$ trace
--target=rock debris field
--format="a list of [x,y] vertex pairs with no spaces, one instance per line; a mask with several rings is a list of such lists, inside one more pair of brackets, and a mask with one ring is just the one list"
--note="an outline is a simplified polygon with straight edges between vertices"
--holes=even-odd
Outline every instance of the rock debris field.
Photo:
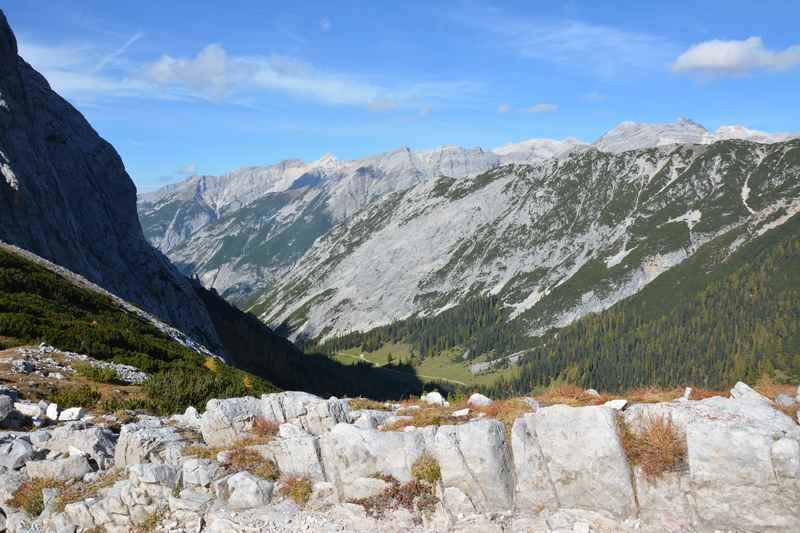
[[[618,400],[595,406],[540,405],[534,400],[525,400],[529,411],[506,423],[489,415],[493,401],[477,393],[440,425],[403,425],[428,408],[451,409],[438,392],[426,394],[416,403],[395,404],[320,397],[298,391],[209,401],[200,415],[194,408],[168,418],[131,413],[91,414],[67,406],[51,419],[48,406],[24,401],[10,388],[0,390],[0,424],[29,417],[45,420],[37,429],[0,431],[0,530],[11,532],[145,531],[182,532],[344,531],[431,532],[775,532],[800,531],[800,424],[779,407],[796,405],[797,398],[782,396],[779,404],[739,382],[726,397],[633,404]],[[669,465],[653,474],[645,452],[635,461],[626,436],[648,425],[648,420],[667,420],[682,446]]]

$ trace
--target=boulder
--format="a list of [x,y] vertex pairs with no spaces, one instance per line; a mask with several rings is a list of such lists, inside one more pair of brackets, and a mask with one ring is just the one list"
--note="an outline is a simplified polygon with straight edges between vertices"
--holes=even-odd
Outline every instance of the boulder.
[[200,432],[200,422],[201,418],[196,409],[192,406],[188,406],[183,414],[178,414],[174,415],[169,419],[172,421],[179,427],[190,429],[194,431]]
[[14,409],[19,413],[27,417],[34,418],[40,418],[44,416],[45,411],[39,404],[25,401],[18,401],[14,403]]
[[443,406],[447,403],[443,396],[437,391],[431,391],[426,394],[422,395],[420,399],[429,405],[436,405]]
[[76,421],[81,419],[85,415],[85,411],[80,407],[73,407],[62,410],[58,417],[58,421]]
[[143,463],[154,463],[179,464],[181,456],[181,450],[186,444],[186,439],[172,427],[162,425],[158,419],[143,419],[138,422],[124,425],[121,430],[114,454],[114,461],[117,467],[123,467]]
[[476,407],[485,407],[493,403],[491,399],[484,395],[479,393],[473,393],[469,398],[467,402],[469,406]]
[[781,471],[790,474],[794,447],[790,442],[782,443],[773,451],[774,438],[771,434],[756,426],[739,424],[723,419],[699,419],[687,424],[688,459],[694,508],[701,524],[711,529],[759,531],[800,531],[800,516],[797,512],[798,502],[796,493],[782,485],[774,469],[776,461]]
[[110,430],[89,425],[83,422],[76,423],[71,422],[52,429],[46,439],[40,444],[34,443],[37,447],[46,448],[52,452],[64,454],[73,454],[77,451],[87,455],[102,469],[110,468],[113,464],[117,436]]
[[182,470],[177,465],[144,463],[130,466],[128,468],[129,479],[135,484],[139,484],[143,483],[148,484],[158,485],[163,487],[172,488],[176,487],[181,479]]
[[595,397],[599,397],[599,392],[595,389],[590,388],[585,390],[584,393],[585,394],[589,396]]
[[[773,442],[771,450],[771,456],[774,469],[777,476],[782,479],[800,481],[800,442],[794,439],[787,438],[783,438]],[[800,489],[800,484],[798,484],[797,489]]]
[[452,413],[452,416],[457,418],[469,416],[470,410],[469,408],[465,408],[463,409],[457,410]]
[[85,455],[75,455],[62,459],[53,459],[34,461],[28,461],[26,464],[26,472],[31,478],[46,479],[54,479],[63,481],[80,479],[93,470]]
[[0,466],[13,470],[21,468],[28,461],[33,457],[34,450],[30,442],[24,438],[13,438],[0,443]]
[[274,394],[267,394],[258,399],[250,397],[219,400],[210,400],[200,421],[200,428],[205,441],[211,446],[222,446],[247,436],[256,418],[260,417],[280,423],[291,422],[310,434],[318,435],[327,431],[337,423],[349,421],[349,407],[345,401],[334,398],[324,400],[311,394],[300,392],[283,392]]
[[437,460],[440,467],[442,488],[455,487],[467,495],[479,512],[493,512],[513,509],[514,487],[514,465],[503,424],[495,420],[486,419],[455,426],[430,426],[418,431],[424,435],[427,452]]
[[556,508],[560,507],[595,509],[621,518],[634,515],[636,509],[630,468],[616,429],[615,411],[603,406],[575,407],[556,405],[522,416],[515,421],[512,431],[512,443],[516,473],[516,505],[518,509]]
[[281,472],[287,475],[306,477],[315,482],[326,480],[325,471],[322,462],[319,441],[319,437],[308,435],[301,437],[275,440],[266,444],[249,447],[256,451],[266,459],[274,461]]
[[257,477],[245,471],[231,475],[216,482],[214,486],[217,497],[226,502],[231,509],[240,510],[260,507],[269,504],[272,494],[274,484],[270,481]]
[[411,480],[411,466],[425,452],[425,440],[421,431],[405,432],[386,432],[369,429],[362,429],[349,424],[337,424],[330,432],[319,436],[319,444],[323,467],[327,480],[335,485],[340,500],[344,501],[353,497],[350,485],[358,478],[372,477],[377,474],[390,475],[402,482]]
[[184,462],[182,466],[183,483],[187,485],[193,485],[207,487],[215,480],[217,475],[220,471],[220,465],[215,461],[208,459],[193,458]]
[[769,403],[770,401],[767,397],[757,392],[746,384],[742,382],[737,382],[730,392],[732,398],[738,400],[756,401]]
[[628,401],[624,399],[613,399],[615,400],[606,401],[603,405],[615,410],[620,411],[624,410],[628,404]]
[[55,403],[50,403],[47,408],[46,413],[46,417],[51,420],[56,421],[58,420],[59,412],[58,405]]
[[0,395],[0,421],[4,420],[12,411],[14,408],[14,403],[11,397],[4,395]]

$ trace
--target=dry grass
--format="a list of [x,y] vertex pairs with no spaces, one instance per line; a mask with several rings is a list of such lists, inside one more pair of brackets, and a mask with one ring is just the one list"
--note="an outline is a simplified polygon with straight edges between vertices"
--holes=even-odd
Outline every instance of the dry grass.
[[712,390],[694,387],[693,388],[690,396],[690,400],[700,400],[717,396],[726,397],[730,397],[730,392],[728,391]]
[[277,436],[279,431],[279,424],[275,421],[267,419],[263,417],[257,417],[254,421],[253,426],[251,431],[254,436],[259,439],[263,439],[265,442],[269,442]]
[[406,409],[401,409],[397,414],[401,416],[409,416],[412,418],[397,421],[384,427],[384,431],[394,431],[402,429],[409,426],[420,427],[435,425],[454,425],[466,422],[466,417],[463,418],[453,417],[451,413],[459,407],[448,407],[427,405],[414,410]]
[[242,446],[229,451],[229,456],[230,466],[233,470],[240,471],[247,471],[254,475],[270,480],[275,481],[279,478],[280,474],[279,470],[275,462],[264,458],[260,453]]
[[776,408],[791,418],[795,423],[800,424],[800,419],[798,419],[798,413],[800,413],[800,404],[794,403],[793,405],[787,406],[776,405]]
[[510,435],[511,429],[515,420],[524,414],[532,411],[532,408],[523,399],[517,398],[505,400],[498,400],[485,407],[476,407],[474,411],[483,412],[488,416],[496,419],[504,424],[507,435]]
[[190,457],[195,457],[205,459],[211,459],[215,460],[219,452],[224,451],[222,448],[212,447],[202,444],[194,444],[182,448],[181,452],[183,456]]
[[281,485],[279,491],[281,495],[291,498],[300,508],[305,507],[313,491],[312,483],[308,478],[299,476],[286,476],[281,479]]
[[349,405],[351,409],[356,410],[368,409],[373,410],[392,410],[383,402],[379,402],[374,400],[363,398],[357,398],[349,400]]
[[64,482],[51,479],[33,479],[22,483],[17,489],[10,500],[6,504],[11,507],[23,510],[32,518],[38,517],[44,511],[44,503],[43,490],[48,489],[56,489],[60,491],[66,486]]
[[765,374],[761,376],[753,387],[756,391],[773,400],[781,394],[786,394],[792,397],[794,397],[796,393],[796,386],[776,383],[771,377]]
[[587,394],[584,389],[573,384],[557,383],[549,386],[539,394],[535,396],[537,400],[544,404],[564,404],[574,406],[600,405],[608,401],[620,397],[603,393],[596,396],[592,394]]
[[668,416],[650,416],[645,418],[638,424],[636,429],[629,427],[622,416],[617,416],[618,429],[622,445],[629,460],[632,464],[641,466],[642,470],[648,479],[656,479],[665,473],[678,471],[685,468],[687,456],[687,447],[685,437]]
[[154,532],[166,515],[168,510],[165,506],[157,510],[146,518],[144,522],[143,522],[132,530],[132,533],[150,533]]
[[63,511],[66,505],[89,498],[97,496],[101,489],[111,486],[116,482],[123,479],[125,472],[121,469],[114,468],[100,474],[96,480],[91,482],[78,482],[63,486],[60,491],[56,504],[56,510],[59,512]]
[[[439,500],[434,493],[434,487],[429,483],[415,479],[403,484],[391,476],[383,475],[378,477],[389,484],[385,491],[378,495],[367,498],[350,500],[349,502],[364,507],[366,515],[379,519],[384,517],[387,512],[402,507],[413,513],[415,510],[430,516]],[[417,523],[422,522],[418,518]]]
[[425,453],[416,460],[412,466],[411,471],[412,477],[417,480],[426,482],[432,485],[436,484],[441,478],[441,469],[437,460],[429,454]]
[[623,396],[632,403],[653,403],[671,401],[682,396],[684,392],[684,389],[675,388],[667,389],[652,386],[648,387],[640,387],[629,390]]

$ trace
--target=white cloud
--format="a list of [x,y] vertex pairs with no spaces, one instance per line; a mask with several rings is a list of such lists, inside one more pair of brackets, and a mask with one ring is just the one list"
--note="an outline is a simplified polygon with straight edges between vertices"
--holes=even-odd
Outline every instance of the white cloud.
[[46,77],[56,91],[78,103],[90,104],[99,99],[130,98],[227,100],[238,105],[255,105],[258,96],[265,91],[277,91],[299,99],[316,101],[323,104],[355,106],[377,112],[401,109],[415,113],[434,103],[465,97],[476,89],[476,85],[459,81],[401,82],[388,86],[346,73],[321,69],[297,58],[278,54],[241,56],[231,54],[219,44],[210,44],[193,56],[179,57],[166,54],[151,62],[133,64],[124,57],[131,46],[142,37],[138,32],[120,46],[109,51],[86,45],[43,45],[20,39],[20,53]]
[[323,17],[320,21],[320,26],[321,30],[325,32],[329,31],[332,27],[332,24],[329,18],[325,17]]
[[504,103],[499,105],[498,110],[499,113],[508,113],[511,109],[511,107],[507,104]]
[[547,113],[554,112],[558,111],[559,107],[557,105],[548,103],[538,103],[523,110],[530,113]]
[[783,70],[791,68],[800,64],[800,45],[791,46],[781,51],[774,51],[765,47],[760,37],[751,37],[744,40],[712,40],[693,45],[676,59],[671,68],[677,72],[699,71],[708,73],[727,74],[743,73],[760,69]]

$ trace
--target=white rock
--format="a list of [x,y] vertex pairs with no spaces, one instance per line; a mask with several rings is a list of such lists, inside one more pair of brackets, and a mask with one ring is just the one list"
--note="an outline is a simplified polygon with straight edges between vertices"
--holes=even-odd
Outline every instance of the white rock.
[[683,394],[681,398],[681,400],[688,401],[692,398],[691,397],[693,390],[691,387],[686,387]]
[[236,510],[240,510],[260,507],[269,504],[272,495],[273,487],[273,482],[259,478],[247,472],[239,472],[221,480],[215,483],[215,490],[219,498],[227,502],[230,508]]
[[473,393],[469,398],[467,403],[471,406],[476,407],[485,407],[492,404],[493,402],[491,399],[484,395],[479,393]]
[[[775,475],[772,453],[774,440],[773,436],[752,425],[743,425],[720,419],[700,419],[687,425],[687,444],[693,503],[699,519],[719,530],[800,531],[800,516],[797,512],[797,495],[783,487]],[[785,460],[792,445],[778,445],[777,457],[783,459],[784,468],[788,467],[792,460]],[[746,402],[734,400],[738,403],[759,403],[763,402]]]
[[624,410],[628,403],[627,399],[613,399],[615,400],[605,401],[604,406],[620,411]]
[[33,461],[26,462],[26,471],[31,478],[63,480],[61,481],[80,479],[92,470],[86,457],[82,455],[77,455],[62,459]]
[[287,422],[279,425],[278,436],[283,439],[307,437],[311,435],[296,424]]
[[431,391],[421,397],[421,400],[430,405],[436,405],[445,406],[445,400],[443,396],[437,391]]
[[746,384],[742,382],[737,382],[735,386],[730,390],[731,397],[737,400],[757,401],[770,403],[769,399],[754,390]]
[[305,436],[285,439],[278,439],[266,444],[253,446],[250,448],[260,454],[266,459],[274,461],[283,474],[306,477],[314,482],[326,480],[325,471],[322,464],[318,437],[306,434]]
[[776,441],[772,444],[771,453],[772,461],[776,474],[781,478],[800,480],[800,442],[794,439],[787,438],[783,438]]
[[143,463],[158,463],[179,464],[181,457],[181,450],[186,444],[186,439],[172,427],[161,425],[160,420],[144,419],[138,422],[124,425],[121,430],[114,453],[114,461],[117,467],[123,467]]
[[145,463],[129,466],[128,468],[129,478],[136,484],[142,483],[159,485],[164,487],[173,488],[176,486],[181,477],[181,469],[174,465]]
[[13,470],[20,468],[33,457],[33,448],[28,440],[21,438],[14,438],[13,440],[0,443],[0,466]]
[[182,466],[183,482],[190,485],[196,485],[205,487],[209,486],[216,477],[220,469],[220,465],[215,461],[208,459],[193,458],[184,462]]
[[33,418],[38,418],[42,417],[45,413],[41,406],[37,404],[30,402],[23,401],[19,401],[14,403],[14,409],[18,412],[25,416]]
[[590,388],[591,389],[587,389],[583,392],[587,395],[595,397],[598,397],[599,395],[598,391]]
[[457,417],[464,417],[468,416],[470,412],[470,408],[465,408],[463,409],[457,410],[452,413],[452,416]]
[[361,477],[352,481],[349,486],[348,495],[350,499],[361,499],[368,498],[382,494],[390,485],[384,480],[371,477]]
[[54,421],[58,420],[59,411],[57,403],[50,403],[47,408],[46,413],[47,418]]
[[516,506],[524,508],[544,508],[553,509],[558,507],[595,509],[619,517],[626,517],[635,515],[635,502],[629,465],[617,433],[614,411],[603,406],[573,407],[558,404],[523,416],[515,421],[512,431],[512,441],[516,478]]
[[62,410],[58,418],[59,421],[71,421],[80,420],[86,412],[80,407],[73,407]]

